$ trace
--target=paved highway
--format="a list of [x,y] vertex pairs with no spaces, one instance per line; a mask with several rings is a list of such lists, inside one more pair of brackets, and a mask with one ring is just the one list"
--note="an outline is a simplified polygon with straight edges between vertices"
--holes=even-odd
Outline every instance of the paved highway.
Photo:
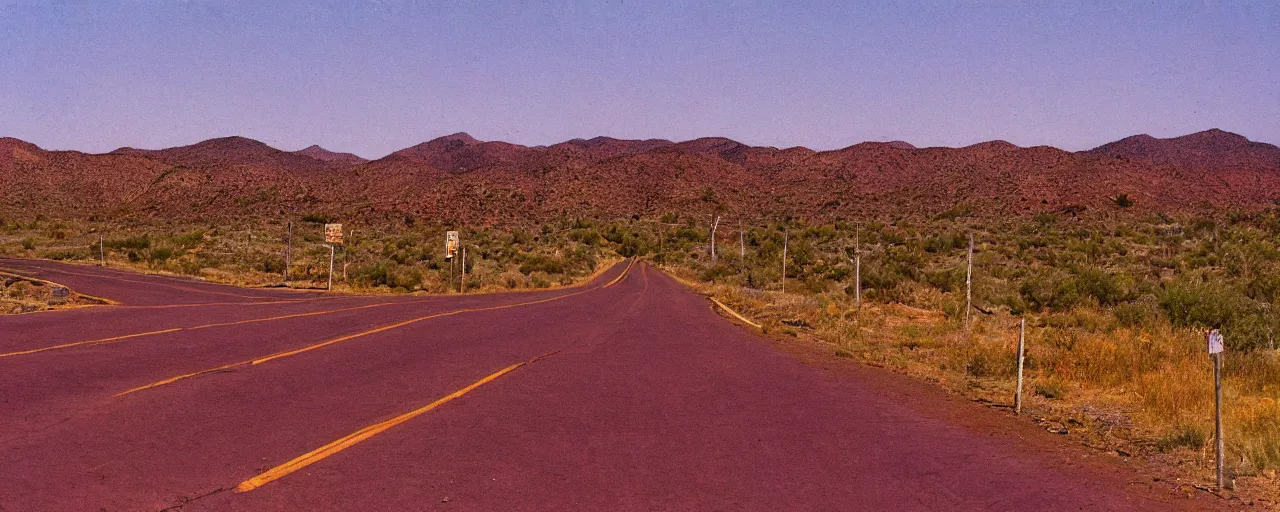
[[0,268],[60,283],[82,293],[112,299],[120,304],[0,317],[0,511],[105,510],[1199,510],[1220,505],[1204,497],[1183,498],[1123,465],[1072,446],[1031,425],[947,396],[924,383],[836,358],[807,344],[767,340],[716,315],[709,302],[645,263],[620,263],[581,287],[525,293],[436,297],[349,296],[225,287],[186,279],[32,260],[0,259]]

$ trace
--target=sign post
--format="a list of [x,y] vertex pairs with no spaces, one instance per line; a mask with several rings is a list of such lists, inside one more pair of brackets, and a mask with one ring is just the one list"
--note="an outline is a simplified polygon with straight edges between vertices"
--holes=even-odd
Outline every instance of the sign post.
[[328,277],[328,283],[327,290],[331,291],[332,287],[334,268],[335,246],[343,243],[342,224],[325,224],[325,241],[329,244],[330,252],[330,257]]
[[105,256],[104,247],[103,236],[100,232],[99,237],[100,266],[105,267]]
[[972,308],[972,283],[973,263],[974,241],[972,231],[969,236],[969,241],[966,274],[966,300],[964,318],[966,329],[969,325],[970,311]]
[[285,265],[283,274],[284,282],[287,287],[289,280],[289,272],[291,264],[292,231],[292,223],[290,220],[287,225],[286,245],[285,254]]
[[1025,341],[1025,318],[1021,318],[1020,329],[1017,350],[1017,386],[1015,394],[1015,414],[1020,414],[1022,403],[1023,375],[1024,365]]
[[1211,329],[1208,334],[1207,349],[1213,360],[1214,370],[1215,404],[1216,467],[1217,489],[1220,491],[1224,489],[1224,443],[1222,421],[1222,387],[1221,383],[1222,363],[1222,354],[1224,350],[1224,342],[1223,337],[1217,329]]

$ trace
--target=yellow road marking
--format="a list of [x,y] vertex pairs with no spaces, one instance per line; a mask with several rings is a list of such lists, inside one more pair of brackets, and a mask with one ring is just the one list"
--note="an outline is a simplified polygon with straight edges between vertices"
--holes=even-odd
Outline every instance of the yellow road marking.
[[443,397],[425,406],[380,423],[365,427],[247,480],[241,483],[235,488],[235,492],[248,492],[281,478],[352,446],[360,442],[440,406],[528,363],[521,362],[502,369],[468,386]]
[[183,330],[183,328],[170,328],[172,329],[161,330],[106,338],[79,342],[75,342],[52,346],[0,354],[0,358],[30,354],[53,350],[62,349],[93,344],[105,343],[138,337],[162,334]]
[[571,293],[543,299],[532,301],[480,308],[466,308],[423,316],[324,341],[299,348],[275,353],[253,359],[241,361],[168,378],[140,386],[115,394],[114,398],[162,386],[183,380],[207,374],[244,366],[262,364],[270,361],[303,353],[357,338],[394,329],[430,319],[466,313],[490,311],[539,304],[567,298],[598,289],[602,289],[616,282],[628,272],[631,267],[630,263],[619,277],[607,284],[596,288],[590,288]]
[[47,351],[108,343],[133,338],[163,334],[179,331],[196,330],[215,327],[228,326],[312,316],[317,316],[396,304],[409,304],[413,302],[387,302],[367,305],[305,313],[301,313],[261,318],[227,322],[214,323],[188,327],[181,327],[113,337],[75,342],[40,348],[0,354],[0,358],[37,353]]
[[314,302],[339,298],[340,297],[314,297],[312,298],[285,299],[270,301],[246,302],[210,302],[200,303],[178,304],[147,305],[141,306],[119,305],[117,309],[168,309],[198,307],[213,306],[253,306],[297,303]]
[[750,320],[731,309],[721,302],[714,298],[710,298],[711,301],[730,314],[743,322],[748,324],[757,328],[762,328],[761,324],[759,324]]
[[637,259],[633,257],[628,264],[628,266],[615,278],[608,283],[602,286],[602,288],[607,288],[615,284],[623,279],[628,273],[634,264]]

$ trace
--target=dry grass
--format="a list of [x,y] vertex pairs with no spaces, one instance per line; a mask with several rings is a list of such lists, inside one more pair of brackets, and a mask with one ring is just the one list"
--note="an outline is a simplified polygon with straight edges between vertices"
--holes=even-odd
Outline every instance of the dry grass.
[[[1071,434],[1084,444],[1116,454],[1129,454],[1170,461],[1195,481],[1213,482],[1213,370],[1200,333],[1166,326],[1137,329],[1109,328],[1103,312],[1079,307],[1066,313],[1049,313],[1028,317],[1024,412],[1052,431]],[[695,282],[696,273],[672,268],[686,280],[764,325],[766,332],[776,336],[809,336],[834,345],[833,356],[850,357],[940,384],[950,390],[988,403],[1013,404],[1016,365],[1017,319],[1007,314],[977,315],[968,330],[961,319],[950,318],[939,309],[925,309],[897,304],[867,304],[858,312],[847,295],[838,293],[804,295]],[[1228,353],[1224,363],[1224,420],[1229,474],[1254,496],[1276,498],[1276,473],[1280,463],[1280,355],[1275,350],[1247,353]],[[945,296],[915,301],[941,303]]]

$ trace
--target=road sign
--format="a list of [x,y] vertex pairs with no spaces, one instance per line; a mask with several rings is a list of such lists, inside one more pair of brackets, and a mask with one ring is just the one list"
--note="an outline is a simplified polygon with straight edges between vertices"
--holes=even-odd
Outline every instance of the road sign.
[[342,224],[325,224],[325,239],[326,243],[336,244],[339,245],[343,244],[343,235]]
[[1224,344],[1223,337],[1217,329],[1213,329],[1209,331],[1208,338],[1208,354],[1218,354],[1224,352]]
[[458,231],[448,231],[446,235],[446,259],[452,259],[457,253],[459,245],[459,235]]

